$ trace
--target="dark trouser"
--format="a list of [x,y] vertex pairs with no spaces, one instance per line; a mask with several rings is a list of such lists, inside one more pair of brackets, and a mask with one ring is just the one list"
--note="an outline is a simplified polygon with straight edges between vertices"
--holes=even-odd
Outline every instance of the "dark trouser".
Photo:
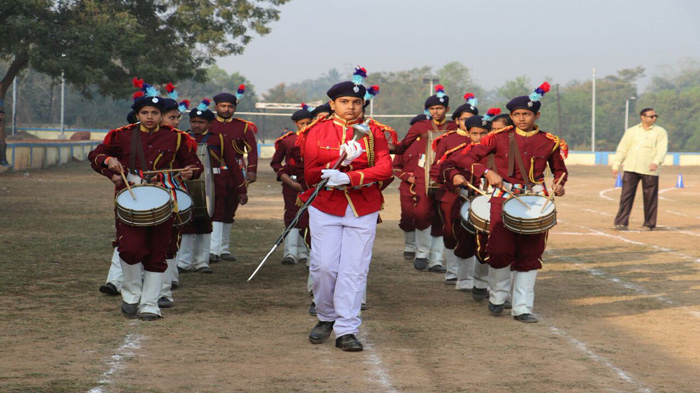
[[411,232],[415,231],[415,218],[414,211],[416,203],[416,198],[413,189],[416,186],[403,181],[402,181],[399,188],[400,197],[401,213],[399,224],[400,229],[406,232]]
[[234,219],[235,213],[239,205],[238,196],[234,191],[229,190],[227,195],[221,196],[219,194],[215,195],[215,205],[214,214],[212,218],[212,221],[227,223],[233,223]]
[[628,224],[639,181],[641,180],[642,184],[644,211],[644,226],[651,228],[655,228],[657,215],[658,201],[658,176],[650,175],[645,175],[634,172],[625,172],[623,176],[623,183],[620,200],[619,209],[615,219],[615,225],[622,225],[627,226]]
[[166,258],[171,241],[173,228],[173,220],[172,216],[168,221],[160,225],[148,227],[140,227],[130,226],[118,221],[119,245],[119,250],[120,258],[128,264],[131,265],[142,262],[145,271],[154,272],[165,272],[167,267]]

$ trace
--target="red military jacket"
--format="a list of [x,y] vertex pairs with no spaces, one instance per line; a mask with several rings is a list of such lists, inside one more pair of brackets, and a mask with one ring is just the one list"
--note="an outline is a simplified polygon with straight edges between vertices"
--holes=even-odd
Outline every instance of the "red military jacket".
[[[400,192],[410,192],[415,195],[414,183],[408,183],[408,178],[415,175],[419,160],[423,153],[425,146],[420,143],[414,143],[401,154],[396,154],[392,162],[394,175],[401,180],[399,187]],[[417,137],[416,142],[420,141],[421,137]]]
[[[426,181],[424,167],[419,164],[428,165],[433,164],[430,162],[426,162],[426,156],[427,148],[432,148],[427,145],[429,138],[428,133],[434,131],[433,138],[438,138],[446,131],[456,130],[459,126],[454,122],[448,121],[438,124],[433,120],[424,120],[415,123],[409,130],[407,134],[401,142],[395,146],[393,152],[396,154],[404,154],[410,147],[418,156],[417,164],[413,174],[416,179],[416,183],[421,184],[421,189],[423,189]],[[413,144],[418,146],[412,148]]]
[[[473,148],[478,145],[470,142],[465,142],[445,152],[436,164],[436,181],[441,184],[440,190],[444,192],[443,200],[447,201],[451,199],[455,201],[459,194],[459,188],[453,184],[452,179],[456,174],[460,174],[466,178],[473,185],[478,188],[481,186],[481,178],[474,178],[468,171],[455,168],[453,161],[449,160],[450,156],[455,155],[465,155]],[[480,160],[480,164],[488,165],[488,156]],[[474,191],[470,189],[469,193],[473,195]]]
[[[198,178],[203,171],[203,167],[196,154],[197,142],[184,132],[170,126],[162,125],[154,131],[150,132],[137,123],[109,131],[102,143],[89,153],[88,157],[94,170],[103,175],[110,178],[115,174],[106,169],[104,162],[109,157],[117,158],[121,164],[130,170],[139,170],[146,171],[150,170],[183,168],[188,165],[195,166],[194,178]],[[135,168],[129,168],[131,160],[131,145],[133,132],[138,132],[138,136],[144,151],[146,166],[136,157],[135,162]]]
[[238,164],[237,158],[231,146],[231,142],[227,137],[222,134],[215,134],[208,130],[201,134],[192,133],[188,134],[193,137],[198,144],[207,143],[211,158],[211,164],[214,170],[214,179],[216,190],[216,194],[222,196],[227,195],[229,189],[234,190],[238,195],[247,193],[247,184],[242,171]]
[[[239,161],[240,166],[248,172],[257,173],[258,154],[256,138],[257,128],[254,123],[238,118],[224,119],[218,116],[211,124],[210,132],[222,134],[230,139],[236,156]],[[247,154],[247,165],[243,159],[245,154]]]
[[[347,167],[340,166],[339,170],[346,173],[350,179],[350,184],[333,188],[323,188],[311,205],[326,213],[338,216],[344,216],[349,203],[356,217],[367,215],[381,210],[384,199],[381,190],[382,184],[392,178],[391,160],[388,149],[388,144],[383,131],[379,126],[369,123],[371,134],[359,140],[364,152]],[[339,151],[341,145],[353,137],[352,125],[360,123],[362,119],[347,122],[334,115],[326,119],[320,119],[299,132],[298,142],[303,159],[305,179],[311,187],[321,182],[322,169],[331,168],[340,156]],[[309,189],[300,196],[303,201],[307,201],[313,190]]]
[[448,187],[441,175],[441,165],[447,152],[452,150],[461,145],[463,147],[470,145],[471,141],[466,131],[458,129],[446,133],[434,141],[435,161],[431,167],[430,176],[437,182],[441,184],[435,195],[435,200],[446,202],[454,202],[458,196],[453,187]]
[[[568,155],[568,147],[565,141],[551,134],[539,131],[539,127],[529,133],[511,126],[500,130],[492,131],[476,146],[466,154],[453,155],[448,159],[454,169],[446,169],[445,175],[447,179],[451,179],[460,169],[468,171],[476,178],[482,177],[487,167],[483,160],[490,154],[494,154],[497,173],[506,181],[512,184],[524,184],[528,178],[532,183],[542,183],[544,179],[544,172],[548,164],[554,175],[555,181],[568,172],[563,159]],[[513,165],[512,173],[509,173],[509,146],[511,136],[515,141],[527,173],[521,173],[516,159]],[[566,177],[561,184],[566,184]]]

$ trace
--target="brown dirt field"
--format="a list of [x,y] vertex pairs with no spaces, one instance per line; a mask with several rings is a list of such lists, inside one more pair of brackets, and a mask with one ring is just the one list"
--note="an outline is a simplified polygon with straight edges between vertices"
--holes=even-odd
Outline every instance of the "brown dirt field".
[[[176,307],[164,311],[165,318],[151,323],[124,319],[119,312],[120,299],[99,294],[97,288],[105,280],[112,249],[112,187],[83,162],[49,170],[0,174],[0,313],[0,391],[5,392],[336,392],[430,392],[696,392],[700,383],[700,268],[700,203],[700,168],[684,169],[686,189],[673,189],[679,168],[665,168],[662,176],[658,231],[611,231],[619,193],[606,167],[572,167],[566,197],[557,200],[559,225],[551,231],[543,269],[538,278],[535,311],[541,319],[539,324],[524,325],[507,316],[491,317],[483,304],[443,284],[443,275],[415,271],[401,256],[403,237],[397,226],[399,213],[396,183],[390,187],[375,245],[361,336],[367,349],[361,353],[345,353],[333,347],[333,339],[322,345],[308,344],[307,335],[316,320],[307,314],[309,299],[305,292],[306,270],[303,266],[281,266],[279,250],[250,284],[245,281],[281,232],[282,198],[271,171],[265,169],[251,189],[250,204],[241,208],[232,236],[238,261],[213,264],[214,275],[183,274],[176,294]],[[641,226],[641,200],[637,199],[630,228]]]

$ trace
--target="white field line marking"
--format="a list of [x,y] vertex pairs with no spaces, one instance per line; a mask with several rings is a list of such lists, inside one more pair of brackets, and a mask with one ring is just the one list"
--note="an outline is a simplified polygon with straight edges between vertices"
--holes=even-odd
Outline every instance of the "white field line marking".
[[605,195],[606,193],[610,191],[615,190],[615,187],[606,189],[600,191],[599,194],[600,197],[611,201],[615,201],[616,200],[612,198]]
[[673,187],[671,188],[667,188],[659,190],[658,195],[659,193],[659,199],[667,200],[670,201],[674,201],[674,200],[667,198],[661,195],[662,194],[668,191],[670,191],[675,189],[677,188]]
[[613,216],[614,218],[614,214],[612,214],[604,212],[591,209],[585,208],[581,208],[581,210],[592,213],[599,214],[605,216]]
[[673,227],[666,227],[670,230],[673,230],[679,233],[680,233],[693,236],[700,237],[700,233],[693,232],[691,231],[681,230],[677,228]]
[[[668,210],[665,212],[676,215],[683,217],[688,217],[688,214],[680,212],[674,211],[668,211]],[[700,216],[697,216],[694,218],[699,219],[700,219]]]
[[398,393],[398,390],[393,385],[380,357],[378,352],[372,343],[367,340],[367,330],[366,326],[360,335],[359,335],[362,341],[364,341],[364,345],[368,351],[365,353],[367,354],[366,361],[371,367],[371,369],[377,378],[384,392]]
[[591,350],[582,342],[551,325],[547,324],[549,327],[551,332],[567,339],[577,348],[586,354],[591,359],[604,365],[615,372],[620,378],[626,382],[636,386],[639,392],[648,393],[653,392],[648,387],[644,386],[641,382],[637,381],[623,370],[613,364],[606,358],[597,354]]
[[[134,355],[134,350],[140,349],[140,344],[143,336],[131,333],[127,333],[122,344],[111,358],[105,362],[110,368],[102,374],[102,378],[99,382],[101,385],[113,384],[114,382],[111,378],[113,374],[123,368],[123,361],[133,357]],[[98,386],[89,390],[88,393],[105,393],[106,391],[103,386]],[[134,320],[130,325],[130,330],[138,323]]]

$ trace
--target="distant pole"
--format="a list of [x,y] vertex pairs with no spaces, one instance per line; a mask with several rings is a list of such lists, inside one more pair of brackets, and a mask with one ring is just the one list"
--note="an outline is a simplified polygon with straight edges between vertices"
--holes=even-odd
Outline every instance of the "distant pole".
[[65,131],[64,117],[65,107],[65,81],[64,72],[62,71],[61,100],[61,117],[60,115],[61,131],[59,137],[59,139],[64,139],[66,138],[64,133]]
[[370,117],[374,116],[373,115],[373,108],[374,100],[373,98],[370,102]]
[[17,87],[16,89],[18,77],[15,77],[13,82],[12,95],[12,136],[16,135],[16,123],[17,115],[16,117],[17,99]]
[[624,129],[625,133],[626,131],[629,127],[629,104],[630,100],[634,100],[637,98],[635,97],[631,97],[626,100],[625,115]]
[[435,84],[439,83],[439,79],[435,78],[424,78],[422,83],[429,84],[429,89],[428,96],[432,96],[433,94],[434,88],[434,84]]
[[595,112],[596,106],[596,78],[595,67],[593,67],[592,72],[592,111],[591,115],[592,117],[592,121],[591,138],[592,136],[591,145],[591,151],[595,153],[595,116],[596,110]]
[[561,111],[560,95],[559,88],[559,84],[557,84],[556,87],[556,95],[558,110],[558,132],[561,136],[562,132],[562,128]]

